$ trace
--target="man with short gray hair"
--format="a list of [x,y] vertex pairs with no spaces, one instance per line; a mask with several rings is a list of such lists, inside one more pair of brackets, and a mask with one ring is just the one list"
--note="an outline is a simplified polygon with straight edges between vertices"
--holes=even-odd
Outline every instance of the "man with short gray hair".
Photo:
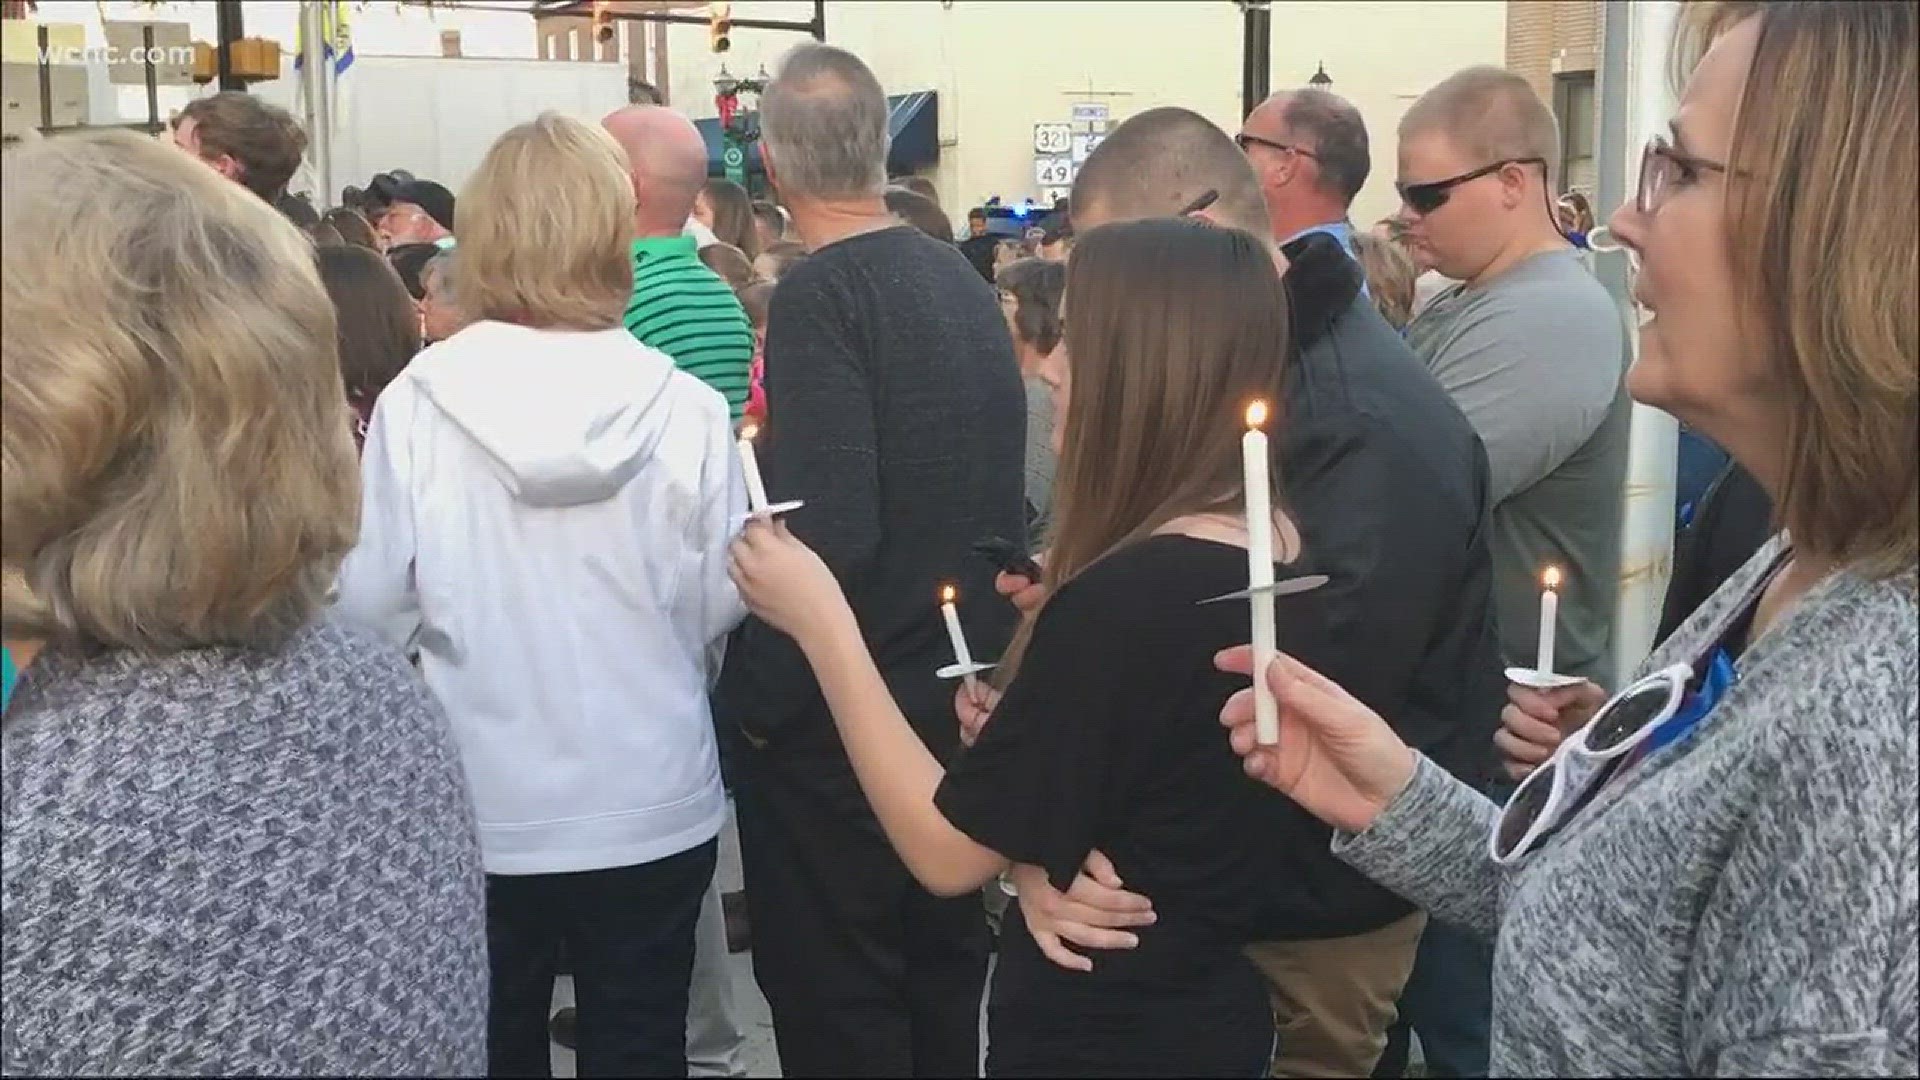
[[[881,85],[857,56],[829,46],[807,43],[790,52],[761,99],[762,150],[767,172],[810,255],[787,272],[769,304],[764,383],[771,416],[758,457],[772,498],[805,500],[786,520],[836,575],[854,610],[875,662],[906,719],[938,760],[951,761],[960,735],[948,688],[934,673],[949,661],[934,589],[949,582],[974,601],[960,606],[980,655],[998,655],[1012,630],[1012,609],[993,600],[992,568],[968,550],[977,539],[1023,537],[1024,389],[996,294],[956,249],[902,223],[885,209],[888,106]],[[753,748],[744,755],[736,797],[754,937],[755,974],[770,1004],[782,1070],[788,1076],[978,1076],[978,1013],[990,943],[979,893],[942,900],[921,888],[892,849],[864,796],[808,664],[790,638],[752,618],[735,635],[715,697],[716,716],[741,726]]]

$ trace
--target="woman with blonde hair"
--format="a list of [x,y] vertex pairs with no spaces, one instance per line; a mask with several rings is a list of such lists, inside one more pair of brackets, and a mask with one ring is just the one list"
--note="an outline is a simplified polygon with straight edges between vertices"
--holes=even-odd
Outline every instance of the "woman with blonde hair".
[[[815,554],[778,524],[751,523],[732,551],[735,578],[756,614],[793,637],[813,666],[859,780],[888,838],[916,879],[937,895],[963,895],[1019,862],[1040,867],[1064,889],[1096,848],[1125,873],[1128,887],[1152,894],[1157,921],[1138,930],[1136,948],[1105,953],[1082,972],[1046,960],[1022,917],[1009,910],[988,1010],[988,1076],[1265,1076],[1275,1025],[1261,978],[1243,952],[1265,910],[1259,864],[1270,846],[1248,827],[1267,795],[1243,779],[1215,721],[1235,682],[1211,668],[1214,652],[1246,636],[1247,605],[1203,602],[1245,587],[1248,563],[1241,443],[1248,403],[1263,399],[1276,416],[1289,346],[1288,303],[1267,242],[1240,231],[1172,217],[1092,229],[1075,247],[1066,279],[1065,348],[1044,365],[1061,418],[1052,543],[1044,572],[1050,597],[1019,631],[999,674],[1011,680],[976,742],[945,771],[908,723],[875,667],[836,580]],[[1281,559],[1299,555],[1299,534],[1283,514],[1271,521]]]
[[25,668],[0,730],[4,759],[0,1060],[7,1075],[475,1075],[485,1067],[486,980],[483,878],[465,785],[445,721],[396,649],[324,617],[325,593],[357,530],[358,476],[335,346],[335,317],[305,238],[267,203],[171,148],[127,132],[100,131],[10,150],[0,214],[0,616],[10,656]]
[[632,284],[629,237],[634,204],[625,155],[603,129],[549,113],[500,136],[460,196],[459,302],[471,325],[425,350],[382,392],[366,439],[362,536],[340,575],[342,610],[419,653],[422,676],[451,719],[473,792],[486,871],[492,989],[489,1042],[493,1075],[546,1075],[549,1057],[547,1021],[559,948],[571,959],[576,1001],[580,1076],[684,1076],[688,990],[699,910],[715,866],[716,837],[726,814],[706,689],[725,636],[745,613],[725,572],[725,545],[746,507],[724,398],[622,327]]
[[[1916,803],[1920,781],[1920,609],[1916,605],[1920,486],[1920,281],[1916,281],[1920,147],[1920,30],[1910,1],[1728,3],[1696,8],[1683,44],[1705,41],[1671,128],[1646,146],[1637,193],[1610,221],[1613,237],[1639,261],[1635,296],[1650,313],[1627,384],[1637,400],[1670,412],[1724,446],[1769,494],[1783,530],[1655,649],[1636,680],[1609,700],[1596,686],[1513,691],[1498,741],[1507,758],[1532,770],[1503,809],[1435,767],[1338,686],[1284,657],[1264,674],[1282,703],[1279,745],[1256,746],[1247,691],[1223,713],[1248,771],[1333,826],[1338,856],[1441,917],[1494,938],[1492,1065],[1495,1075],[1912,1076],[1920,1069],[1920,909]],[[1222,663],[1247,672],[1245,649]]]
[[1371,232],[1354,232],[1353,239],[1359,262],[1365,274],[1369,292],[1378,311],[1395,329],[1404,329],[1412,317],[1415,295],[1416,267],[1402,246],[1393,240],[1384,239]]

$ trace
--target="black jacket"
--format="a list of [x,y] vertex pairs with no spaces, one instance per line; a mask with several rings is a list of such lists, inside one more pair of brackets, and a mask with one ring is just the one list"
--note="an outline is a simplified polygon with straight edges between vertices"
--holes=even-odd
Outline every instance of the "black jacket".
[[[1476,786],[1486,781],[1494,759],[1491,741],[1505,693],[1491,604],[1491,563],[1487,544],[1488,466],[1481,441],[1455,403],[1360,291],[1361,271],[1332,238],[1315,234],[1288,245],[1288,288],[1296,349],[1285,381],[1286,413],[1280,446],[1284,498],[1304,534],[1305,563],[1332,578],[1330,585],[1283,602],[1279,647],[1333,679],[1388,720],[1410,745]],[[1376,929],[1411,912],[1414,907],[1331,856],[1328,830],[1289,800],[1275,795],[1265,829],[1273,838],[1271,940],[1336,937]]]
[[1676,540],[1673,569],[1657,639],[1663,642],[1736,571],[1752,557],[1774,532],[1771,498],[1752,476],[1731,460],[1700,498],[1691,523]]

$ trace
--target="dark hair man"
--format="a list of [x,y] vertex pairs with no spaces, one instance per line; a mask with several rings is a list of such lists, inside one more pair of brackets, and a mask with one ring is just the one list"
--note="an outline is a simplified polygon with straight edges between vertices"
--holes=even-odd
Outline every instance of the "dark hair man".
[[171,126],[172,142],[271,204],[276,204],[300,164],[307,145],[307,135],[289,112],[242,91],[224,91],[189,102],[175,117]]
[[984,208],[976,207],[968,211],[966,222],[967,233],[958,245],[961,252],[986,281],[993,282],[995,254],[999,239],[989,234],[987,213]]

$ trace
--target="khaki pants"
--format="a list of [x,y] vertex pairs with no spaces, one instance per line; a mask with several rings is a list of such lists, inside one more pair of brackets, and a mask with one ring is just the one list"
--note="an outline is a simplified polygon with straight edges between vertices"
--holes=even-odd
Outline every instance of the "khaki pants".
[[1267,980],[1278,1033],[1278,1048],[1270,1070],[1273,1077],[1369,1077],[1386,1045],[1387,1030],[1396,1017],[1396,1003],[1409,976],[1427,916],[1416,913],[1375,931],[1342,938],[1252,944],[1245,951]]

